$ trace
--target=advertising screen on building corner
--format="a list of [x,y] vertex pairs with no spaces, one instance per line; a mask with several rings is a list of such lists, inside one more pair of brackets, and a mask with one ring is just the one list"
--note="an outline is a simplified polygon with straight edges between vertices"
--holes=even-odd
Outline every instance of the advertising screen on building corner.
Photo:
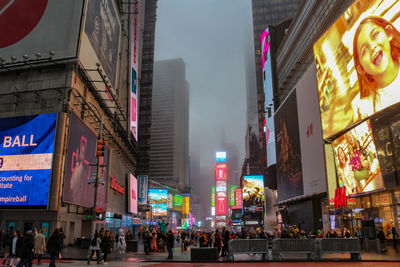
[[216,180],[226,180],[227,178],[227,167],[226,163],[217,163],[216,165],[215,172],[215,176]]
[[314,44],[314,51],[317,73],[319,100],[324,139],[330,137],[350,127],[356,123],[400,101],[400,96],[398,92],[400,84],[399,62],[400,58],[400,20],[398,14],[400,2],[391,0],[383,0],[365,1],[357,0],[351,6],[319,40]]
[[51,174],[51,170],[54,148],[57,113],[26,116],[6,118],[0,118],[0,207],[11,206],[36,207],[47,208]]

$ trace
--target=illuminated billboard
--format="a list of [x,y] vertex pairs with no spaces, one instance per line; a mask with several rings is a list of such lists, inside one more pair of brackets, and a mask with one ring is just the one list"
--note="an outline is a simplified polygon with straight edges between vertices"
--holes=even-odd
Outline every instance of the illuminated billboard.
[[216,181],[216,190],[217,194],[219,192],[226,192],[227,188],[227,185],[226,181]]
[[190,211],[190,197],[183,197],[183,201],[182,212],[184,215],[188,215]]
[[211,187],[211,206],[214,207],[215,207],[215,195],[216,197],[215,193],[217,191],[215,191],[216,189],[214,185],[212,186]]
[[183,203],[183,196],[179,195],[175,195],[174,198],[174,206],[177,207],[182,207]]
[[[217,195],[216,200],[216,215],[226,215],[228,211],[228,198],[226,197],[218,197]],[[218,195],[218,192],[217,193]]]
[[168,200],[167,207],[168,209],[172,209],[173,207],[173,195],[172,193],[168,193]]
[[226,168],[227,170],[227,165],[224,163],[217,163],[215,169],[215,174],[216,180],[226,180],[227,178],[227,173]]
[[400,20],[397,13],[400,7],[398,1],[386,0],[376,0],[374,1],[356,1],[314,45],[314,52],[317,74],[319,99],[324,138],[329,137],[351,126],[355,123],[366,118],[379,111],[399,102],[400,98],[398,91],[400,84],[399,60],[400,56]]
[[167,216],[168,208],[167,210],[168,194],[168,190],[166,189],[155,189],[149,188],[148,191],[148,202],[149,204],[152,208],[152,212],[154,216]]
[[131,6],[132,10],[131,15],[130,32],[131,40],[130,44],[131,50],[130,55],[131,53],[131,78],[130,82],[131,88],[131,99],[130,103],[131,107],[130,118],[130,130],[137,142],[137,118],[138,114],[137,109],[137,89],[138,81],[137,77],[138,67],[138,15],[139,17],[138,10],[138,1],[135,1]]
[[239,187],[236,185],[230,185],[229,188],[229,205],[231,206],[235,206],[235,190]]
[[242,194],[243,192],[243,206],[245,210],[254,211],[261,211],[263,210],[264,202],[264,177],[261,175],[254,175],[252,176],[244,176],[243,181]]
[[376,190],[383,188],[383,182],[379,163],[377,158],[376,149],[371,128],[370,122],[366,121],[340,137],[338,139],[334,140],[332,144],[334,148],[336,166],[339,182],[339,187],[346,187],[347,195],[351,196]]
[[276,141],[277,173],[278,201],[281,201],[305,194],[304,193],[303,185],[302,164],[299,132],[299,128],[296,95],[296,90],[293,90],[275,113],[274,119],[275,119]]
[[47,208],[51,175],[51,170],[54,148],[57,113],[50,114],[5,118],[0,118],[0,138],[1,142],[0,149],[0,207],[9,206],[39,207]]
[[263,84],[264,90],[265,99],[264,106],[266,112],[265,115],[265,129],[267,157],[267,167],[276,164],[275,138],[274,116],[273,87],[272,65],[271,58],[271,52],[269,48],[270,44],[268,41],[269,33],[268,27],[261,35],[261,42],[262,54],[261,52],[262,60],[262,67],[264,74]]
[[130,174],[129,177],[129,186],[128,205],[128,211],[133,214],[137,214],[138,213],[138,209],[137,204],[138,206],[137,195],[137,190],[138,186],[136,177],[132,174]]
[[242,189],[240,188],[236,188],[235,191],[235,205],[231,208],[234,209],[242,209],[243,207],[243,196]]
[[[88,183],[91,177],[95,176],[96,166],[91,165],[97,163],[96,153],[97,137],[75,113],[71,113],[69,134],[66,157],[66,166],[63,190],[63,201],[69,203],[89,208],[93,206],[94,192],[94,185]],[[98,206],[106,210],[108,177],[108,167],[103,167],[103,169],[99,174],[99,179],[103,179],[105,185],[100,185],[98,188]],[[106,146],[104,152],[104,157],[100,158],[100,165],[108,166],[108,159],[109,151]]]
[[216,152],[216,162],[226,162],[226,152]]

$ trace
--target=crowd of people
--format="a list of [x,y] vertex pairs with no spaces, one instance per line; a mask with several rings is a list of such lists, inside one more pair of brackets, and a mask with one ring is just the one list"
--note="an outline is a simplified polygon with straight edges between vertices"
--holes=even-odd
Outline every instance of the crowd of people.
[[50,262],[49,267],[55,267],[55,259],[60,257],[65,237],[62,228],[56,228],[46,243],[46,239],[44,234],[48,229],[42,229],[39,231],[35,228],[27,230],[24,233],[20,231],[16,230],[16,232],[12,226],[6,231],[1,231],[1,242],[4,249],[4,257],[1,263],[4,265],[21,267],[24,266],[31,267],[34,258],[37,258],[37,264],[41,264],[41,260],[44,253],[50,254]]
[[[307,232],[294,225],[292,225],[282,228],[280,232],[264,231],[261,227],[254,230],[246,230],[242,228],[240,231],[226,229],[225,227],[211,231],[197,231],[189,229],[181,230],[174,234],[165,227],[155,227],[147,230],[143,229],[138,233],[137,237],[143,244],[144,250],[147,254],[151,252],[164,252],[168,251],[168,255],[167,259],[173,259],[173,249],[176,244],[180,245],[183,253],[191,246],[202,247],[213,247],[217,248],[219,257],[228,257],[229,251],[228,242],[232,239],[265,239],[272,240],[276,238],[295,238],[299,239],[312,238],[359,238],[362,248],[365,237],[359,228],[353,233],[346,229],[338,231],[330,230],[326,232],[320,230]],[[46,229],[37,230],[37,229],[28,230],[23,233],[11,227],[6,231],[0,230],[0,243],[4,249],[4,257],[2,261],[3,265],[22,267],[23,266],[32,266],[33,260],[37,258],[37,264],[41,264],[42,257],[46,252],[50,257],[50,262],[49,267],[54,267],[56,259],[61,259],[61,253],[64,243],[65,236],[62,228],[57,228],[47,240],[45,236]],[[120,229],[115,237],[112,231],[103,228],[99,231],[96,230],[94,236],[90,241],[87,259],[88,265],[94,257],[97,263],[107,264],[109,254],[116,250],[119,256],[125,254],[127,245],[126,240],[137,239],[129,230]],[[381,226],[375,237],[381,241],[382,252],[386,252],[386,241],[391,235],[393,242],[393,246],[396,251],[399,237],[395,228],[393,227],[385,234]]]

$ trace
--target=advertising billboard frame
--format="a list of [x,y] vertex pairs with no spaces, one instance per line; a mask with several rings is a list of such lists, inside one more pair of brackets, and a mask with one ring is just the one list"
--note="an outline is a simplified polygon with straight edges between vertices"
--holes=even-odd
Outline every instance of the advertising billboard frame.
[[[128,184],[129,188],[128,201],[128,212],[132,214],[138,214],[138,182],[136,177],[131,173],[129,173],[128,180],[129,178],[129,182]],[[132,200],[135,200],[135,203],[136,201],[134,208],[132,208]],[[133,197],[133,193],[132,190],[134,189],[135,196]],[[135,199],[134,198],[134,197],[137,198]],[[132,188],[133,187],[135,188]]]
[[[4,27],[10,28],[14,31],[13,35],[14,39],[10,41],[10,35],[2,34],[9,37],[6,45],[0,37],[0,57],[6,60],[3,64],[8,65],[24,63],[41,63],[50,59],[51,61],[70,60],[78,58],[80,43],[80,36],[85,0],[77,0],[72,3],[60,0],[42,0],[29,3],[22,1],[10,1],[8,5],[4,6],[2,10],[2,16],[5,21],[12,23],[13,27]],[[21,56],[28,55],[28,61]],[[13,61],[11,56],[17,56],[17,59]],[[67,34],[59,29],[70,31]],[[20,12],[29,12],[29,14],[24,15]],[[47,47],[43,42],[44,38],[46,41]],[[49,54],[51,50],[55,54]],[[26,18],[30,16],[30,21]]]
[[[152,215],[156,217],[166,217],[168,213],[168,189],[150,188],[148,190],[148,203],[152,208]],[[159,199],[163,201],[159,203],[151,203],[151,196],[153,195]],[[158,205],[160,212],[156,212],[156,210],[153,206]],[[162,208],[160,208],[160,204],[162,204]],[[162,197],[161,194],[164,196],[165,194],[165,197]],[[165,203],[163,203],[164,201],[165,199]],[[165,208],[164,206],[165,204]]]

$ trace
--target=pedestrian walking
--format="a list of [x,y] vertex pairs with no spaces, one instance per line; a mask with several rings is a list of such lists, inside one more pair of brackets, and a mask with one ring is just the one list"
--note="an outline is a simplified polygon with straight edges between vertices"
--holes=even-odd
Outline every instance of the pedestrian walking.
[[361,250],[363,249],[363,235],[359,227],[357,227],[357,229],[355,233],[355,236],[359,239]]
[[4,252],[3,265],[7,265],[11,251],[11,247],[13,238],[14,227],[10,226],[8,230],[3,236],[2,242],[3,244]]
[[36,236],[34,239],[35,251],[36,256],[37,254],[37,264],[40,265],[42,256],[44,253],[46,249],[46,245],[44,233],[43,228]]
[[113,240],[111,240],[110,234],[109,230],[105,230],[105,233],[101,241],[101,246],[103,254],[103,258],[104,264],[107,264],[107,258],[108,254],[112,252],[113,248]]
[[399,237],[396,230],[394,226],[392,228],[392,235],[393,243],[393,247],[397,252],[398,250],[398,237]]
[[125,236],[125,232],[122,228],[119,230],[117,243],[118,251],[120,256],[126,253],[126,243]]
[[97,260],[97,264],[99,264],[101,260],[100,256],[100,252],[101,240],[99,234],[100,233],[95,232],[94,236],[92,239],[90,244],[88,256],[87,263],[89,265],[91,260],[95,253],[96,253]]
[[168,252],[168,256],[167,259],[173,259],[173,251],[175,239],[173,234],[171,230],[170,230],[167,235],[166,242]]
[[218,253],[218,257],[220,257],[221,250],[222,246],[222,238],[218,230],[216,230],[214,238],[215,239],[214,246],[215,247],[217,248]]
[[56,258],[59,258],[61,254],[62,242],[62,238],[60,235],[60,230],[58,227],[52,234],[49,239],[47,243],[46,250],[47,252],[50,256],[50,260],[49,267],[54,267],[56,266],[55,263]]
[[34,250],[34,240],[32,234],[33,233],[32,230],[28,230],[25,234],[22,241],[22,252],[21,259],[17,265],[17,267],[21,267],[24,265],[28,266],[26,267],[31,267],[32,265],[33,256]]
[[[17,253],[17,250],[21,250],[20,249],[18,249],[18,244],[19,244],[21,249],[21,233],[18,230],[14,232],[14,237],[12,242],[11,251],[11,259],[9,265],[10,267],[17,263],[17,258],[20,257],[21,253],[18,251]],[[18,241],[19,239],[19,242]]]

